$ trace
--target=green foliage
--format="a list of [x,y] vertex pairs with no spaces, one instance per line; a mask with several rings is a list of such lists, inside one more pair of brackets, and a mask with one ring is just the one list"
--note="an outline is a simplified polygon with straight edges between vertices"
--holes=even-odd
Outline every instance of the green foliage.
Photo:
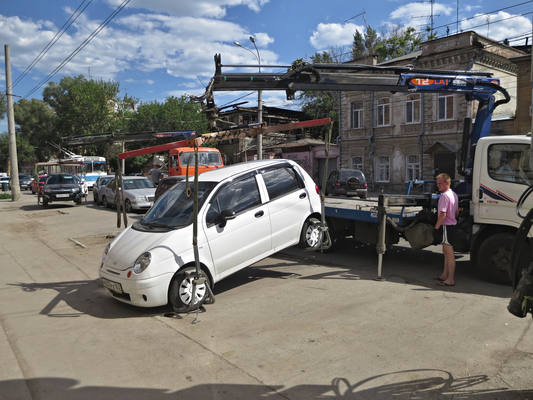
[[[16,139],[17,145],[17,158],[19,163],[30,162],[35,162],[35,148],[30,143],[28,139],[22,136],[17,135]],[[9,134],[0,134],[0,170],[8,171],[9,151]]]
[[416,31],[414,27],[409,27],[402,29],[395,27],[379,37],[377,33],[372,27],[368,26],[364,35],[357,31],[355,32],[352,47],[352,55],[354,59],[363,56],[375,55],[377,58],[378,63],[387,60],[408,54],[419,49],[423,39]]
[[130,132],[143,132],[147,131],[151,132],[160,131],[185,130],[195,130],[199,133],[203,133],[207,131],[208,127],[207,119],[199,104],[192,102],[186,95],[179,98],[173,97],[167,98],[164,103],[155,102],[143,104],[138,107],[137,113],[132,115],[128,125]]
[[[335,91],[306,91],[300,94],[299,98],[301,101],[302,110],[308,119],[326,118],[327,117],[331,118],[333,122],[333,127],[332,138],[334,139],[338,134],[338,102],[339,94]],[[322,63],[332,64],[337,62],[335,61],[329,52],[316,52],[310,59],[310,62],[315,64]],[[308,63],[302,59],[298,59],[293,62],[292,66],[302,66]],[[328,128],[326,125],[319,131],[321,138],[323,138]]]
[[43,100],[50,105],[57,115],[56,128],[60,136],[66,136],[109,132],[111,126],[114,119],[116,99],[119,91],[119,84],[115,82],[88,80],[82,75],[75,77],[63,77],[59,84],[52,82],[43,90]]
[[28,100],[22,99],[14,105],[14,110],[15,122],[20,128],[20,136],[28,141],[35,149],[35,155],[37,160],[48,160],[51,155],[55,153],[54,149],[46,144],[48,142],[53,142],[55,143],[59,141],[59,136],[55,129],[56,116],[51,107],[42,101],[36,99]]
[[5,117],[7,110],[7,104],[6,97],[4,93],[0,92],[0,119],[2,119]]

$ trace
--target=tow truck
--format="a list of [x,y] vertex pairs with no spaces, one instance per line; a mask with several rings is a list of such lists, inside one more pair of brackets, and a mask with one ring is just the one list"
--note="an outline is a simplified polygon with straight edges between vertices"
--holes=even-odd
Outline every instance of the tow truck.
[[[529,157],[531,138],[524,136],[489,136],[492,115],[495,108],[510,101],[510,96],[491,73],[472,71],[428,70],[411,67],[388,67],[341,64],[310,64],[298,66],[281,73],[262,73],[224,72],[224,68],[257,68],[257,65],[222,65],[220,54],[215,54],[215,73],[201,98],[204,109],[211,121],[216,121],[215,91],[266,90],[285,90],[288,99],[293,99],[297,91],[378,91],[428,93],[450,93],[463,94],[467,101],[467,110],[472,110],[472,101],[478,101],[474,124],[470,115],[465,117],[460,161],[458,171],[464,178],[464,183],[455,189],[460,199],[460,213],[457,226],[462,240],[455,250],[470,253],[472,262],[491,281],[506,283],[510,282],[512,252],[515,235],[522,221],[515,213],[515,206],[520,196],[533,181],[533,171],[527,167],[525,181],[518,182],[496,176],[496,167],[490,164],[496,150],[518,152]],[[325,199],[325,223],[318,227],[321,233],[320,247],[329,246],[339,239],[348,235],[358,240],[376,245],[378,256],[378,279],[382,279],[382,257],[388,247],[404,238],[415,248],[423,248],[435,243],[433,227],[436,217],[436,194],[426,193],[419,195],[380,194],[377,201],[373,204],[355,199],[342,202],[332,199]],[[533,208],[530,201],[525,207]]]

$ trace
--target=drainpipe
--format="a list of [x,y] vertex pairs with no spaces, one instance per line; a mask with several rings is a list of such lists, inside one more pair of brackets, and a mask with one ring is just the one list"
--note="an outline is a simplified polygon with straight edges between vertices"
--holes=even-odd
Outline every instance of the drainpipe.
[[424,156],[423,147],[423,137],[425,133],[425,113],[424,109],[425,101],[424,93],[421,93],[421,130],[418,136],[419,151],[419,155],[420,159],[419,158],[420,172],[420,179],[424,180],[423,171],[424,164],[423,161],[423,154]]
[[[342,143],[342,106],[341,108],[342,100],[342,96],[341,91],[338,91],[338,133],[337,140],[336,140],[338,148],[339,154],[338,164],[338,168],[341,168],[342,164],[342,147],[341,149]],[[325,161],[329,163],[329,160]]]
[[374,91],[370,91],[370,121],[369,144],[369,149],[370,173],[371,177],[370,181],[373,187],[372,190],[375,190],[375,176],[374,171],[375,167],[374,163],[375,143],[374,131],[375,117],[374,99],[375,95]]

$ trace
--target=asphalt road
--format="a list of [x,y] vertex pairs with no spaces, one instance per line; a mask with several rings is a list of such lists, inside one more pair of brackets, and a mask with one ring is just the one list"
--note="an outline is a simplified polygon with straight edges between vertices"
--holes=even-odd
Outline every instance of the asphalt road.
[[[265,260],[219,283],[215,289],[216,303],[206,306],[206,313],[168,316],[166,308],[142,309],[121,304],[108,297],[96,279],[99,262],[108,238],[118,232],[115,214],[90,202],[81,205],[53,203],[47,210],[36,206],[36,197],[24,192],[20,202],[0,201],[0,399],[271,399],[533,399],[533,331],[531,318],[517,319],[505,310],[512,288],[480,281],[465,256],[457,259],[457,285],[453,288],[438,287],[431,278],[439,273],[443,257],[437,248],[418,252],[397,245],[384,256],[384,281],[376,281],[376,255],[371,247],[347,247],[331,254],[306,252],[293,248]],[[130,214],[130,221],[140,218],[140,214]]]

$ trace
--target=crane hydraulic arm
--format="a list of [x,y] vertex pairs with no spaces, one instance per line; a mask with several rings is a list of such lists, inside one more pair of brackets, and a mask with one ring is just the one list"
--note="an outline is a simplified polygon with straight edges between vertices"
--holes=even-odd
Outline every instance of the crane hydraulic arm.
[[[251,90],[285,90],[288,99],[293,99],[296,91],[375,91],[429,93],[453,93],[465,95],[468,101],[477,100],[479,103],[473,127],[469,116],[465,119],[460,169],[462,175],[469,176],[472,167],[474,148],[479,138],[489,135],[492,113],[496,107],[510,101],[509,93],[500,85],[499,79],[493,78],[491,73],[474,71],[430,70],[411,67],[388,67],[346,64],[308,64],[293,68],[281,73],[261,73],[223,72],[223,68],[234,68],[238,67],[257,68],[257,65],[223,65],[219,53],[215,57],[215,73],[206,89],[203,98],[206,102],[208,115],[215,111],[213,91]],[[497,93],[500,98],[496,101]]]

